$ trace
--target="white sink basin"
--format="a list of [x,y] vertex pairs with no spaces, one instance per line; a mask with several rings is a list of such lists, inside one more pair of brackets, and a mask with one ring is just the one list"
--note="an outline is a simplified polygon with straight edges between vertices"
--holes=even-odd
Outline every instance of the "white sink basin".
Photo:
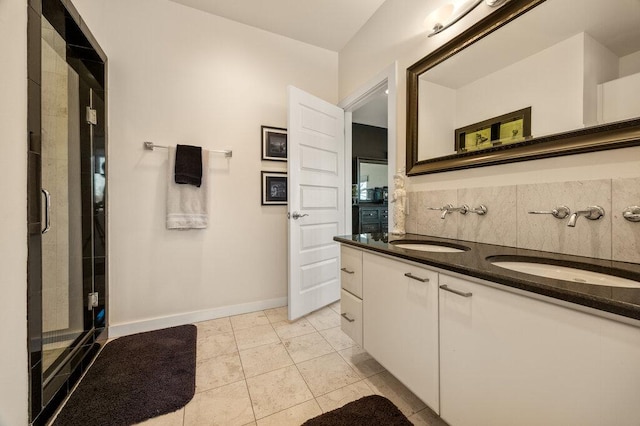
[[456,253],[463,252],[466,250],[453,247],[442,245],[433,244],[425,243],[391,243],[396,247],[411,250],[431,252],[450,253]]
[[632,288],[640,288],[640,282],[607,274],[569,267],[540,263],[509,261],[492,261],[491,263],[496,266],[523,273],[538,276],[579,283],[604,286]]

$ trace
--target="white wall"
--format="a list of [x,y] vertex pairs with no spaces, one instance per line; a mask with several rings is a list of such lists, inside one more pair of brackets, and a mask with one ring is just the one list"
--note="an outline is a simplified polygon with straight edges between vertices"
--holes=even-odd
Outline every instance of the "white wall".
[[584,63],[583,58],[584,48],[583,35],[579,34],[527,58],[481,78],[460,88],[457,93],[456,128],[469,125],[531,106],[532,110],[532,135],[542,136],[583,127],[583,83]]
[[2,57],[0,64],[0,170],[0,191],[2,198],[0,205],[0,286],[2,293],[0,300],[0,333],[3,349],[0,354],[0,425],[26,425],[28,420],[28,367],[26,310],[27,306],[27,223],[26,219],[27,149],[27,1],[0,1],[0,50]]
[[603,83],[619,77],[620,58],[606,47],[587,33],[583,33],[584,37],[584,81],[583,85],[584,89],[584,122],[585,126],[598,125],[598,86]]
[[[75,0],[76,6],[109,58],[108,104],[109,122],[108,172],[110,324],[113,335],[232,313],[285,304],[287,293],[287,229],[286,206],[260,206],[260,170],[286,170],[286,163],[261,162],[260,125],[286,127],[287,104],[286,85],[291,84],[331,102],[337,102],[337,54],[164,0]],[[200,145],[207,149],[233,149],[233,159],[214,154],[210,160],[209,228],[205,230],[169,231],[165,229],[165,196],[167,177],[166,150],[143,151],[142,144],[146,139],[165,146],[180,143]]]
[[622,77],[636,73],[640,73],[640,51],[624,56],[620,60],[620,77]]
[[[402,71],[441,45],[491,11],[489,7],[483,4],[446,31],[433,37],[427,38],[425,29],[422,25],[425,16],[446,1],[427,2],[420,0],[387,0],[361,30],[340,52],[339,84],[341,97],[345,96],[389,63],[398,60],[398,104],[397,108],[398,130],[397,160],[399,166],[405,163],[406,119],[406,75]],[[505,185],[510,184],[624,177],[634,177],[640,175],[640,146],[624,149],[532,161],[413,177],[407,181],[410,191]]]
[[640,92],[640,72],[618,79],[606,82],[600,86],[600,91],[601,103],[599,112],[600,118],[603,122],[607,123],[634,118],[640,116],[640,98],[638,95]]
[[456,153],[454,142],[457,94],[456,90],[424,80],[420,79],[418,86],[418,99],[424,100],[423,105],[433,107],[425,107],[420,109],[418,119],[418,151],[421,155],[420,160],[439,157]]

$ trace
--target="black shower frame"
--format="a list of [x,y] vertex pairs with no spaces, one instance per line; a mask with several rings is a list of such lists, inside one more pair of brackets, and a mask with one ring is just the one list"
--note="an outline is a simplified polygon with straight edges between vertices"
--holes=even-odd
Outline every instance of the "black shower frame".
[[[43,15],[66,41],[67,62],[77,71],[88,87],[101,94],[104,101],[102,118],[106,124],[107,88],[107,57],[70,1],[66,0],[28,0],[27,41],[28,115],[27,149],[28,153],[27,206],[28,234],[27,290],[28,294],[27,307],[29,374],[29,424],[44,426],[59,407],[95,357],[106,340],[107,290],[107,273],[106,241],[102,241],[103,249],[98,256],[92,256],[91,265],[87,265],[86,257],[83,253],[83,279],[93,279],[100,298],[97,310],[105,313],[103,322],[94,322],[94,326],[72,344],[73,356],[66,360],[64,367],[50,378],[44,387],[42,365],[42,299],[41,192],[41,68],[41,28]],[[98,222],[106,223],[106,208],[99,212],[91,211],[88,215],[84,212],[88,208],[83,202],[83,218],[88,217],[88,221],[83,219],[83,236],[87,227],[94,229]],[[107,140],[107,130],[105,124],[103,136],[105,152]],[[94,311],[86,311],[85,315],[92,316]],[[92,271],[92,277],[87,277],[87,270]],[[90,173],[86,168],[81,173]]]

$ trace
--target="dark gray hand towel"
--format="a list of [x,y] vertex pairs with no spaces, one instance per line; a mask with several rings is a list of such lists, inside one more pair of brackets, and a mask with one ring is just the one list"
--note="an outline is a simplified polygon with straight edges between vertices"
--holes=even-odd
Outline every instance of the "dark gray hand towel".
[[202,148],[200,147],[187,145],[177,145],[176,149],[175,172],[175,182],[178,184],[190,184],[200,188],[202,179]]

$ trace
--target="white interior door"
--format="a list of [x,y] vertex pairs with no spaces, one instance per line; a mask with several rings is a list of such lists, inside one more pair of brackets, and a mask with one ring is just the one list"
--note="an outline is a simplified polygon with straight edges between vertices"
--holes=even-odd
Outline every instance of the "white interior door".
[[340,299],[339,260],[339,247],[332,237],[344,233],[344,211],[345,207],[344,182],[344,110],[289,85],[288,138],[288,189],[289,229],[288,318],[293,320]]

